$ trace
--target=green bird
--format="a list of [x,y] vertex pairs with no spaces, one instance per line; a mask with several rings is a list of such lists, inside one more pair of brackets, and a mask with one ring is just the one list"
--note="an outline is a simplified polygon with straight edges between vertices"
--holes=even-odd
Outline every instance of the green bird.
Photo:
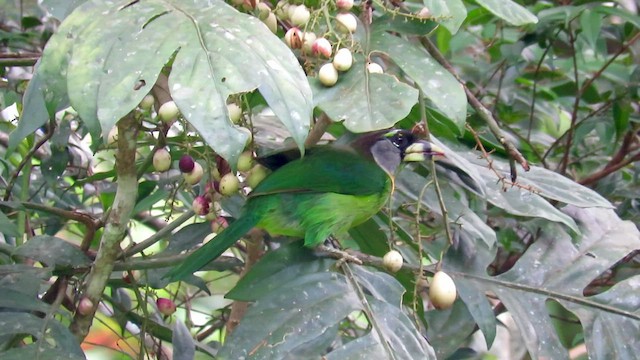
[[213,239],[187,257],[185,261],[166,275],[174,282],[197,271],[220,255],[254,227],[265,229],[269,234],[303,238],[306,247],[319,247],[331,236],[339,237],[376,214],[388,200],[394,186],[394,173],[402,162],[423,161],[435,155],[443,155],[442,150],[427,141],[419,139],[411,131],[395,129],[365,134],[344,145],[333,144],[309,148],[304,157],[294,156],[291,151],[269,156],[262,161],[265,165],[275,170],[268,176],[250,193],[239,218]]

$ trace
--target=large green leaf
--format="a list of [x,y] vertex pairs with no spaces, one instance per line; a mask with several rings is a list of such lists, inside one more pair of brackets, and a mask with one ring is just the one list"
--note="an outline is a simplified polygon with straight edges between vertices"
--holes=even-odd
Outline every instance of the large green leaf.
[[519,26],[528,24],[537,23],[538,18],[525,8],[511,0],[476,0],[477,3],[498,17],[515,26]]
[[77,267],[88,266],[90,262],[89,258],[77,247],[59,238],[45,235],[40,235],[33,238],[15,250],[13,256],[20,256],[30,258],[46,264],[51,267],[59,266],[72,268]]
[[[27,347],[17,347],[5,352],[0,352],[0,356],[4,359],[24,359],[28,358],[35,359],[43,358],[52,359],[86,359],[76,339],[66,327],[56,320],[47,320],[28,313],[20,313],[4,312],[0,318],[0,336],[8,335],[17,336],[23,336],[28,333],[39,340]],[[48,354],[43,357],[43,353]]]
[[429,9],[433,18],[453,34],[457,33],[457,32],[467,16],[467,11],[464,3],[460,0],[422,0],[423,4]]
[[487,276],[486,269],[494,257],[489,250],[469,242],[450,252],[444,261],[445,269],[453,274],[457,283],[461,278],[475,286],[477,296],[481,296],[488,290],[497,295],[514,318],[532,358],[546,357],[556,359],[568,358],[567,350],[561,344],[548,313],[546,302],[550,299],[558,301],[579,316],[587,338],[592,340],[606,336],[606,346],[598,340],[589,346],[590,356],[597,358],[614,358],[620,349],[629,354],[637,353],[639,349],[636,339],[640,325],[640,313],[636,310],[640,297],[636,296],[637,280],[632,279],[620,283],[612,289],[594,297],[584,297],[583,292],[586,286],[632,251],[640,248],[640,233],[633,223],[620,220],[612,210],[597,208],[585,209],[569,206],[563,210],[577,221],[582,235],[572,239],[562,227],[548,223],[538,230],[539,235],[536,240],[510,270],[496,277]]
[[346,128],[353,132],[365,132],[383,129],[391,127],[397,122],[409,114],[411,109],[418,99],[418,91],[414,88],[399,81],[393,76],[385,74],[371,74],[365,70],[365,64],[361,57],[349,71],[341,74],[338,83],[334,86],[329,88],[325,87],[316,79],[309,79],[313,90],[315,103],[322,110],[335,122],[343,121]]
[[[215,151],[233,163],[246,144],[247,136],[229,121],[225,102],[230,94],[258,89],[301,148],[308,131],[312,107],[311,92],[301,67],[289,49],[256,18],[240,13],[222,1],[197,1],[189,2],[156,0],[141,2],[120,1],[116,4],[87,3],[77,8],[64,22],[43,55],[41,69],[46,72],[46,82],[52,84],[53,92],[68,92],[71,103],[91,130],[106,134],[118,120],[134,108],[152,87],[164,65],[176,53],[169,80],[170,91],[182,113]],[[56,71],[50,71],[55,65]]]
[[[433,351],[407,315],[403,312],[400,302],[404,288],[389,275],[371,271],[363,267],[354,266],[354,271],[343,274],[330,271],[335,261],[316,259],[305,249],[294,243],[268,254],[252,270],[227,296],[236,299],[255,301],[240,324],[229,337],[218,354],[221,359],[245,358],[250,359],[315,358],[325,355],[334,358],[354,358],[361,353],[361,347],[356,345],[363,342],[376,349],[380,358],[388,358],[388,350],[398,359],[434,358]],[[373,316],[371,332],[358,340],[337,349],[334,355],[326,353],[331,344],[339,340],[338,326],[351,312],[359,310],[368,312]],[[363,298],[367,294],[365,303]]]
[[422,48],[416,44],[384,32],[375,35],[371,40],[371,44],[374,49],[388,54],[393,60],[421,89],[425,97],[431,101],[438,109],[458,126],[459,130],[463,130],[466,121],[467,109],[467,100],[465,92],[462,86],[450,72],[445,69]]

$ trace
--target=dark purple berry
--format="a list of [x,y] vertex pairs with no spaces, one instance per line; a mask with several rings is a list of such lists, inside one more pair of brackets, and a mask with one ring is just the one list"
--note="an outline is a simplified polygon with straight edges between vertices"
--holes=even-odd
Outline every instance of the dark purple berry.
[[189,155],[183,155],[180,160],[179,163],[179,168],[182,173],[189,173],[194,170],[195,163],[194,159]]

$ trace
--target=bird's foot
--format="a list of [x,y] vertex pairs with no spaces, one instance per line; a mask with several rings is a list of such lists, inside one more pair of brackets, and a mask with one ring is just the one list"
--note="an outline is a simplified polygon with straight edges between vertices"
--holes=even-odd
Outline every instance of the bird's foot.
[[352,255],[345,251],[329,246],[323,244],[316,247],[315,250],[319,252],[324,253],[339,260],[338,261],[337,266],[341,266],[345,262],[349,262],[357,264],[362,266],[362,261],[358,258]]

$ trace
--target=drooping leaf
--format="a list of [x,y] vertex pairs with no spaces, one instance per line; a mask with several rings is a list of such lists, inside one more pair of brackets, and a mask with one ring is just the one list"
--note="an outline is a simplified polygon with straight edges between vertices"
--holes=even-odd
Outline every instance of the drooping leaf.
[[[215,151],[234,164],[248,137],[228,120],[226,101],[230,94],[258,89],[301,148],[308,131],[312,107],[311,92],[301,67],[289,49],[256,18],[240,13],[222,1],[209,2],[202,0],[187,3],[179,1],[120,2],[116,4],[87,3],[77,8],[64,22],[43,55],[41,68],[46,72],[45,82],[53,85],[51,91],[57,94],[68,92],[72,104],[92,132],[106,135],[118,120],[134,108],[152,87],[163,67],[175,52],[169,83],[171,93],[182,113]],[[68,89],[60,80],[67,80]],[[54,63],[56,71],[51,71]]]
[[392,76],[384,74],[370,74],[365,68],[366,64],[362,58],[357,58],[356,62],[351,69],[341,75],[338,82],[335,86],[328,88],[321,85],[318,79],[309,79],[313,90],[315,104],[329,116],[335,122],[343,121],[346,128],[353,132],[365,132],[383,129],[391,127],[398,121],[407,116],[418,99],[418,91],[414,88],[397,80]]
[[425,97],[431,101],[439,110],[456,124],[461,131],[465,127],[467,111],[467,99],[463,87],[455,78],[424,50],[415,44],[387,33],[378,33],[372,39],[372,47],[389,55],[393,60],[421,89]]
[[28,257],[46,264],[51,267],[61,266],[64,267],[77,267],[88,266],[90,262],[89,258],[77,247],[57,237],[45,235],[40,235],[33,238],[15,250],[13,256],[19,256]]
[[[445,269],[475,285],[477,297],[489,290],[497,295],[514,318],[532,358],[547,357],[557,359],[568,358],[567,350],[562,346],[549,316],[546,301],[550,299],[558,301],[581,318],[586,337],[592,339],[607,335],[607,347],[596,341],[589,350],[591,356],[601,355],[605,358],[611,357],[619,348],[637,352],[634,341],[640,322],[640,315],[637,311],[638,296],[620,297],[621,293],[629,293],[635,289],[635,280],[630,280],[607,292],[588,298],[583,295],[584,289],[596,278],[632,251],[640,248],[640,233],[632,222],[620,220],[612,210],[597,208],[583,209],[568,205],[564,211],[575,219],[580,228],[580,235],[573,239],[559,225],[547,224],[542,228],[536,240],[510,270],[496,277],[487,276],[486,269],[493,258],[488,251],[469,242],[450,252],[445,260]],[[618,332],[617,327],[625,328],[624,332]],[[602,321],[615,325],[605,325]]]

